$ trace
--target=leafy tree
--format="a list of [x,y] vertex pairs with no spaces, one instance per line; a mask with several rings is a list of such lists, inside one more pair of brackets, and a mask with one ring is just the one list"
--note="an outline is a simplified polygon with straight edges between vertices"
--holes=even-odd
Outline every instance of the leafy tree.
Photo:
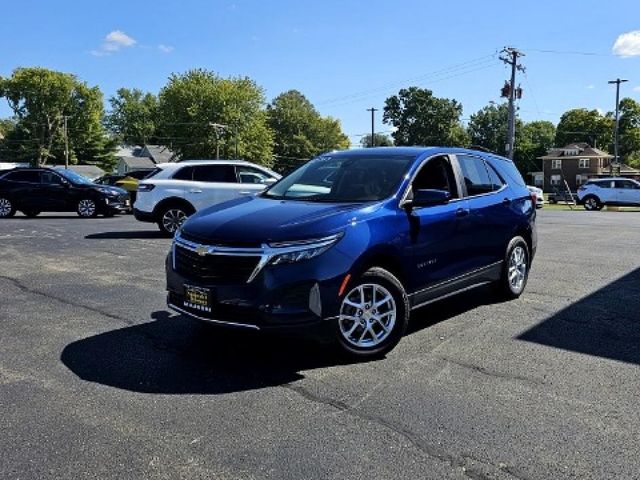
[[620,145],[620,154],[624,162],[629,163],[629,157],[631,157],[631,161],[637,163],[636,159],[640,158],[640,103],[630,98],[625,98],[620,101],[619,139]]
[[5,140],[8,150],[12,155],[12,159],[23,161],[27,160],[42,166],[50,159],[60,162],[64,161],[64,117],[68,122],[68,136],[71,162],[90,162],[106,165],[112,164],[114,159],[112,154],[113,144],[109,142],[102,124],[103,112],[102,95],[98,87],[91,88],[79,80],[73,75],[37,67],[16,69],[10,78],[0,78],[0,96],[6,98],[14,113],[16,125]]
[[267,116],[264,108],[265,100],[263,90],[253,81],[247,77],[225,79],[210,71],[196,68],[183,74],[172,74],[160,93],[158,102],[159,126],[167,145],[173,149],[183,158],[215,158],[217,154],[226,157],[235,156],[235,147],[237,143],[238,157],[269,165],[272,161],[272,134],[267,125]]
[[460,122],[462,111],[462,105],[457,101],[444,98],[435,97],[431,90],[414,87],[399,90],[399,93],[386,99],[384,108],[383,121],[387,124],[393,125],[396,129],[392,136],[396,145],[429,145],[458,146],[466,144],[468,140],[466,133]]
[[514,159],[521,172],[525,174],[532,171],[538,171],[542,168],[540,162],[537,158],[546,154],[549,149],[554,146],[556,131],[556,127],[552,122],[546,121],[533,121],[528,123],[524,123],[520,128],[516,130],[516,143],[514,151]]
[[563,146],[575,142],[585,142],[605,150],[611,148],[613,140],[614,119],[611,114],[603,115],[597,110],[591,110],[580,108],[566,111],[561,117],[556,131],[555,146]]
[[342,131],[339,121],[330,117],[323,118],[307,98],[297,90],[291,90],[278,95],[267,107],[268,123],[274,134],[274,152],[276,156],[294,159],[308,159],[324,151],[348,148],[349,144],[348,138]]
[[121,88],[109,100],[111,109],[105,120],[108,127],[123,142],[130,145],[155,143],[155,138],[158,116],[158,98],[150,93],[145,93],[138,89]]
[[[501,155],[506,155],[506,148],[508,129],[508,105],[505,103],[499,104],[491,103],[470,116],[470,120],[467,128],[472,145],[480,146]],[[516,118],[516,136],[522,127],[522,123],[520,119]],[[516,137],[516,146],[518,142]]]
[[[385,134],[375,133],[374,139],[374,146],[393,146],[393,141],[391,137]],[[360,141],[361,146],[366,148],[372,146],[371,137],[372,139],[371,133],[362,137]]]

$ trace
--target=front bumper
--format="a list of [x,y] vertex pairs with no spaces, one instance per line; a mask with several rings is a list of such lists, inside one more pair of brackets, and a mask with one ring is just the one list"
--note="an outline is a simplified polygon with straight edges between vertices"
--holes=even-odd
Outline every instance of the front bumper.
[[133,211],[134,216],[136,220],[144,222],[148,222],[153,223],[156,221],[155,217],[152,212],[148,212],[144,211],[134,208]]
[[[331,249],[319,257],[298,263],[266,267],[250,282],[228,281],[209,282],[185,276],[174,270],[172,253],[167,258],[166,268],[167,278],[167,304],[170,309],[196,319],[218,325],[256,330],[291,330],[308,329],[312,331],[327,324],[324,320],[335,318],[339,312],[339,289],[349,267],[343,255],[336,249]],[[211,298],[210,312],[185,305],[185,285],[209,289]]]
[[124,195],[119,197],[108,197],[103,199],[98,205],[99,209],[104,213],[125,213],[131,211],[131,204],[128,195]]

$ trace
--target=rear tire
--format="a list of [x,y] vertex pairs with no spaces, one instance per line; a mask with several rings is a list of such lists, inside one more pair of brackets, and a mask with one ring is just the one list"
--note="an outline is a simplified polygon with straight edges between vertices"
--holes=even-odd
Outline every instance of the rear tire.
[[0,218],[8,218],[14,216],[16,211],[15,207],[9,199],[5,197],[0,197]]
[[523,292],[527,284],[531,260],[528,244],[522,237],[518,236],[512,239],[507,247],[501,277],[495,284],[496,290],[500,298],[507,300],[518,298]]
[[603,205],[601,201],[600,201],[598,197],[592,195],[588,195],[590,196],[585,197],[583,202],[585,210],[592,211],[598,211],[602,209]]
[[164,207],[159,211],[157,224],[162,233],[167,236],[173,236],[178,229],[179,229],[186,219],[194,213],[194,209],[183,204],[171,204]]
[[364,360],[378,358],[393,349],[402,338],[408,325],[410,310],[408,297],[400,281],[390,273],[382,268],[375,267],[368,270],[354,282],[348,285],[347,293],[341,298],[341,305],[338,318],[333,323],[333,336],[336,345],[342,354]]

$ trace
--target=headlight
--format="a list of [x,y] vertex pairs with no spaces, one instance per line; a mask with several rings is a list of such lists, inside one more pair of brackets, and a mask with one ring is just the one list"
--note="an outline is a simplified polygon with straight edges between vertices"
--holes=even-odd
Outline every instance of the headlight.
[[273,265],[298,262],[314,258],[320,255],[330,248],[342,237],[342,232],[331,236],[318,239],[290,242],[282,242],[269,244],[269,247],[272,248],[272,256],[269,263]]

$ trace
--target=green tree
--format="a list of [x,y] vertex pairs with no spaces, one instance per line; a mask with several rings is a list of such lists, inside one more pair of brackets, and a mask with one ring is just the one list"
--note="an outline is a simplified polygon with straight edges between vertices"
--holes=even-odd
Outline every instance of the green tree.
[[[393,146],[393,141],[391,137],[385,134],[375,133],[374,139],[374,146]],[[361,138],[360,143],[362,147],[366,148],[373,146],[371,141],[372,135],[368,134]]]
[[237,143],[238,157],[268,165],[272,163],[272,134],[267,125],[267,115],[264,109],[265,101],[263,90],[253,81],[247,77],[225,79],[208,70],[198,69],[181,74],[172,74],[160,93],[158,101],[159,127],[167,144],[183,158],[215,158],[217,154],[226,157],[235,156],[235,148]]
[[106,117],[105,122],[109,129],[123,142],[130,145],[143,145],[147,143],[155,143],[155,138],[158,116],[158,100],[156,96],[150,93],[145,93],[138,89],[121,88],[109,100],[111,109]]
[[603,115],[597,110],[591,110],[581,108],[570,110],[564,113],[561,117],[557,127],[555,142],[555,146],[563,146],[575,142],[585,142],[602,149],[606,150],[610,149],[613,141],[614,120],[611,114]]
[[329,117],[323,118],[307,98],[297,90],[290,90],[279,95],[267,106],[268,122],[274,136],[274,154],[279,157],[294,159],[307,159],[326,151],[348,148],[349,144],[348,138],[342,131],[339,120]]
[[[470,137],[471,144],[483,147],[491,151],[501,155],[506,155],[506,148],[508,128],[508,106],[506,103],[496,104],[492,102],[471,116],[467,129]],[[516,147],[518,133],[522,127],[522,123],[520,119],[516,118]]]
[[626,163],[630,163],[629,160],[637,165],[637,159],[640,158],[640,103],[630,98],[625,98],[620,101],[619,141],[621,159]]
[[396,145],[430,145],[453,146],[465,145],[468,141],[466,133],[460,122],[462,111],[462,105],[457,101],[444,98],[435,97],[431,90],[414,87],[399,90],[399,93],[386,99],[384,108],[383,121],[387,124],[393,125],[396,129],[392,136]]
[[516,132],[516,142],[514,152],[514,159],[521,172],[525,174],[532,171],[537,171],[541,170],[541,165],[538,157],[543,156],[548,150],[554,146],[556,131],[555,125],[551,122],[547,121],[533,121],[523,124]]
[[28,160],[37,165],[45,165],[50,158],[60,163],[64,161],[64,119],[67,117],[70,160],[73,164],[79,161],[108,165],[113,163],[113,145],[108,139],[102,123],[104,111],[102,95],[98,87],[90,87],[73,75],[37,67],[16,69],[10,78],[0,78],[0,96],[5,97],[14,113],[16,127],[5,139],[15,159],[22,161]]

